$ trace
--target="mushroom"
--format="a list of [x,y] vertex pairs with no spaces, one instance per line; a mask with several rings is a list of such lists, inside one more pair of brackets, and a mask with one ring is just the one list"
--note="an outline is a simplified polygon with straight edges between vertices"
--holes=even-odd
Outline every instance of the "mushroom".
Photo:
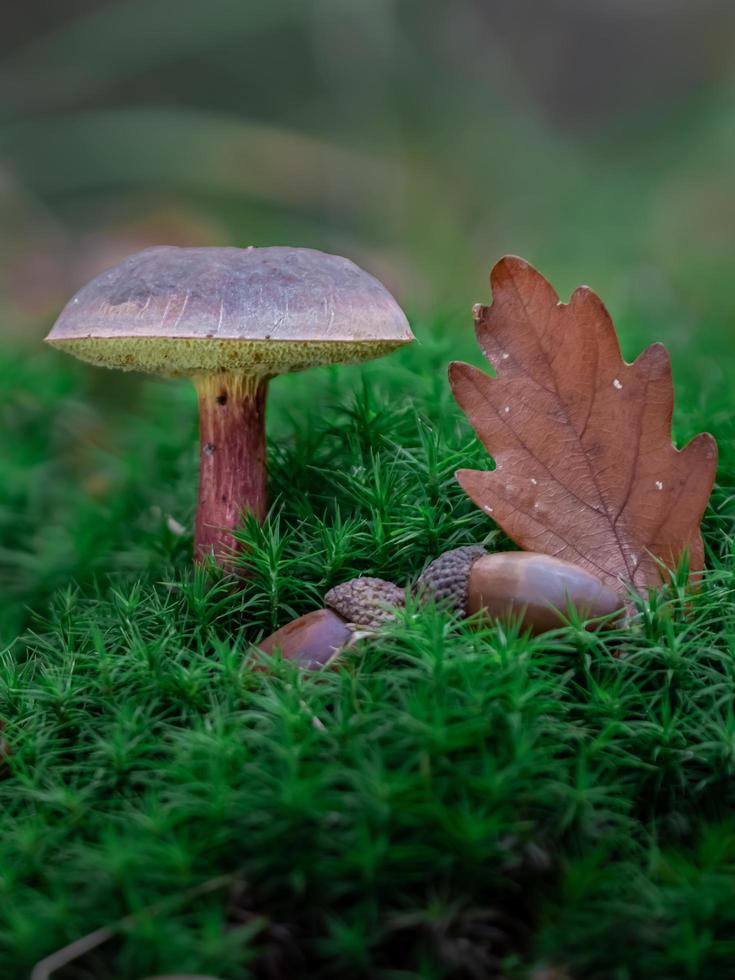
[[181,248],[164,246],[143,250],[92,280],[69,301],[46,339],[48,343],[95,365],[191,379],[198,391],[200,420],[200,477],[194,551],[197,561],[211,554],[226,567],[237,546],[232,532],[247,510],[261,522],[267,509],[265,429],[265,407],[268,382],[274,376],[325,364],[359,362],[382,356],[414,339],[404,313],[383,285],[348,259],[309,249],[280,247],[238,249],[229,247]]

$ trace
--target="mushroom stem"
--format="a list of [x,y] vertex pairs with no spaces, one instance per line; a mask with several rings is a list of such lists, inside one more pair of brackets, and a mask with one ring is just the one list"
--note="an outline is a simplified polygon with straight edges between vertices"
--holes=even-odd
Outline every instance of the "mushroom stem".
[[243,512],[251,512],[259,522],[264,519],[267,508],[266,448],[265,441],[265,407],[268,382],[265,378],[228,373],[199,375],[194,380],[199,400],[200,426],[200,478],[194,548],[194,560],[201,561],[213,551],[216,561],[227,568],[238,545],[230,531],[240,524]]

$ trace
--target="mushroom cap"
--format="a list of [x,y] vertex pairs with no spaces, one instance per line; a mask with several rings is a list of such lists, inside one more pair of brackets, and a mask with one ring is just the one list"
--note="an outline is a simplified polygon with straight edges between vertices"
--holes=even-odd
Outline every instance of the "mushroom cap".
[[347,259],[310,249],[285,247],[247,248],[222,247],[186,248],[163,246],[140,251],[89,282],[67,304],[46,339],[52,345],[97,365],[174,376],[231,371],[270,376],[322,364],[353,362],[377,358],[414,339],[406,318],[396,301],[379,281]]

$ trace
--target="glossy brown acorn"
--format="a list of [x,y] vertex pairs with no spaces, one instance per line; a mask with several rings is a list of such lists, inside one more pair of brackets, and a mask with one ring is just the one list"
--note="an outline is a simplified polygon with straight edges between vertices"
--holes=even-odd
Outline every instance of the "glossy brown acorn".
[[480,556],[472,565],[469,572],[467,595],[467,611],[469,615],[481,613],[489,619],[513,617],[521,619],[522,626],[536,634],[561,627],[571,605],[582,619],[597,619],[610,616],[621,609],[622,605],[620,598],[592,574],[573,564],[550,556],[528,552],[506,552]]
[[307,669],[318,669],[330,663],[359,636],[366,636],[383,624],[396,618],[394,609],[405,604],[405,592],[392,583],[373,577],[359,577],[332,588],[325,596],[326,607],[309,613],[287,624],[261,642],[258,647],[267,654],[279,649],[283,657]]
[[354,640],[354,632],[343,618],[330,609],[322,608],[306,614],[288,623],[259,643],[259,649],[268,654],[273,654],[276,650],[280,650],[282,657],[293,662],[300,667],[310,669],[318,669],[328,664],[338,656],[341,651]]

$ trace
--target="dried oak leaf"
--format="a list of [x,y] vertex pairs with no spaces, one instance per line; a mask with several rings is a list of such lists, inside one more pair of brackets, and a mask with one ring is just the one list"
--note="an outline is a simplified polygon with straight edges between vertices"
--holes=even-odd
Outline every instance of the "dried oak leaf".
[[601,300],[586,286],[575,290],[568,304],[562,304],[550,283],[521,258],[506,256],[491,270],[492,306],[475,306],[476,333],[481,349],[497,373],[494,378],[465,363],[455,362],[449,367],[453,394],[496,463],[495,471],[459,470],[456,477],[467,494],[522,548],[569,560],[597,575],[609,586],[621,590],[631,585],[642,591],[662,584],[661,564],[673,568],[686,550],[692,572],[703,568],[703,547],[699,526],[713,486],[718,447],[710,434],[700,434],[679,452],[672,444],[673,389],[668,355],[661,343],[650,346],[630,365],[622,357],[613,324]]

